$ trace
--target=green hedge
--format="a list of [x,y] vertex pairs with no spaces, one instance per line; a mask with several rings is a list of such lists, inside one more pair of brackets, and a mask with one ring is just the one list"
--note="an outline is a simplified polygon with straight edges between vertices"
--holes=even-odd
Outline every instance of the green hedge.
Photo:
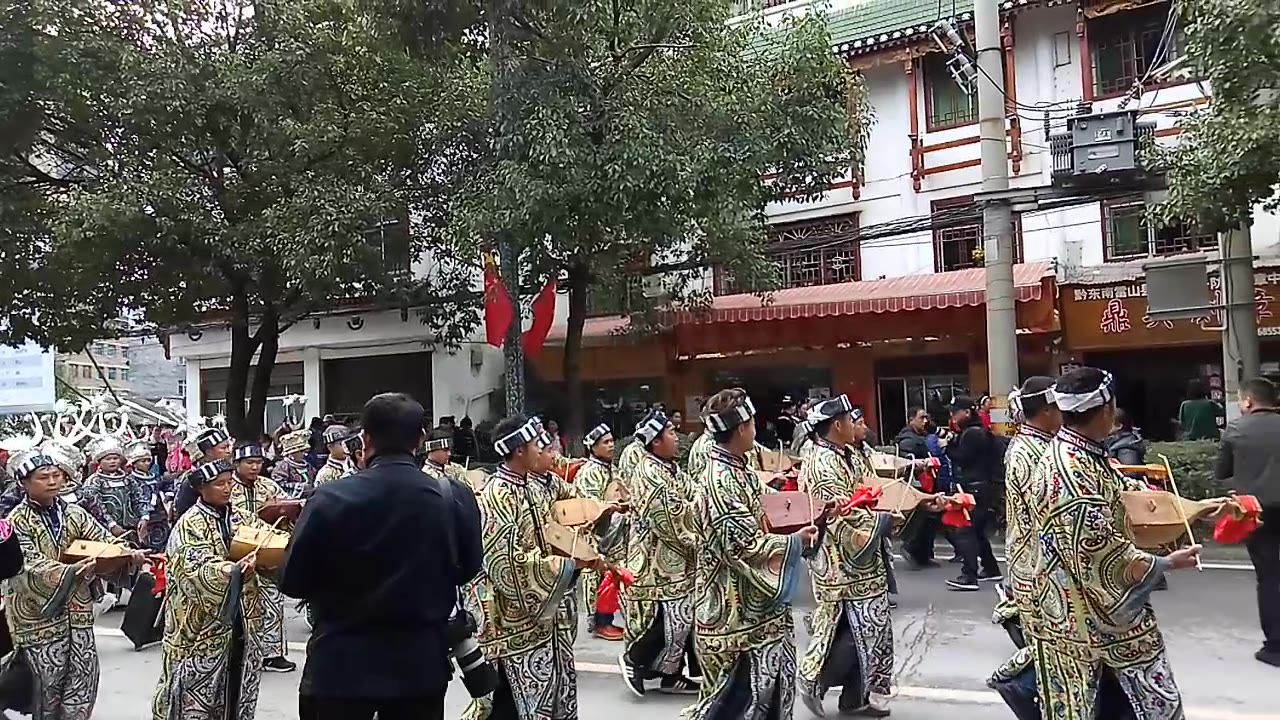
[[1194,441],[1158,442],[1151,444],[1146,454],[1147,463],[1160,463],[1160,454],[1167,456],[1180,493],[1191,499],[1200,499],[1222,496],[1230,489],[1227,485],[1213,478],[1213,464],[1220,446],[1217,442],[1205,440]]

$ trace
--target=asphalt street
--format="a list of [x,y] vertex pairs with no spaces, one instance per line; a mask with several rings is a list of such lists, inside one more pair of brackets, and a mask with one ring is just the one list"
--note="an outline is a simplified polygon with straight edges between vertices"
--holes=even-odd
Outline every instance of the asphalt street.
[[[894,718],[959,717],[976,720],[1012,717],[996,695],[985,688],[985,677],[1014,650],[1006,635],[989,621],[995,595],[991,587],[977,593],[956,593],[945,588],[944,581],[956,573],[954,566],[944,563],[942,568],[913,572],[899,564],[899,607],[894,616],[897,642],[897,695],[893,702]],[[1172,575],[1169,591],[1156,593],[1154,601],[1191,720],[1280,720],[1280,669],[1262,665],[1251,657],[1260,644],[1252,571],[1222,570],[1184,571]],[[103,669],[99,706],[93,717],[108,720],[136,720],[147,717],[150,699],[159,670],[160,650],[156,646],[137,653],[119,634],[120,611],[99,618],[99,640]],[[616,658],[621,646],[582,634],[577,647],[583,720],[602,718],[622,707],[635,720],[673,718],[689,699],[652,695],[638,701],[625,691],[616,675]],[[267,674],[258,717],[271,720],[295,717],[297,674]],[[287,629],[294,661],[305,661],[306,624],[291,611]],[[466,703],[465,692],[459,684],[450,694],[448,717],[457,717]],[[806,642],[803,605],[797,607],[798,644],[803,648]],[[799,707],[795,716],[803,719],[808,713]]]

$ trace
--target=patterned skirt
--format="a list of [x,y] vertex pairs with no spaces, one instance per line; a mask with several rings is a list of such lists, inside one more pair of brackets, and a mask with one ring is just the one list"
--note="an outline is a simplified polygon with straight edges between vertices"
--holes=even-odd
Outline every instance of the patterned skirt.
[[262,608],[262,642],[264,658],[287,657],[288,651],[284,627],[285,611],[285,601],[274,581],[264,576],[260,583],[260,600]]
[[[655,676],[668,676],[680,673],[688,656],[694,628],[695,614],[692,598],[688,596],[670,600],[654,601],[627,599],[625,638],[628,657],[637,667],[649,670]],[[691,676],[700,674],[697,668],[691,668]]]
[[812,616],[812,636],[799,670],[801,693],[819,702],[831,687],[843,687],[842,706],[852,702],[856,708],[866,704],[871,695],[888,696],[891,689],[894,655],[891,615],[887,595],[883,593],[870,599],[819,603]]
[[695,637],[699,659],[703,664],[703,685],[697,702],[680,713],[681,720],[790,720],[793,716],[796,682],[796,652],[793,636],[785,637],[743,652],[726,652],[710,647],[701,634]]
[[499,674],[499,686],[492,695],[472,701],[462,715],[462,720],[578,720],[577,678],[572,646],[565,643],[561,629],[557,629],[551,640],[526,652],[498,659],[493,662]]
[[1032,639],[1031,644],[1037,687],[1045,720],[1094,720],[1101,717],[1110,720],[1185,720],[1183,704],[1165,651],[1161,650],[1154,658],[1146,661],[1131,662],[1122,667],[1113,667],[1100,662],[1082,660],[1054,650],[1050,643]]
[[262,671],[262,652],[259,643],[239,641],[238,637],[228,652],[209,655],[186,654],[168,646],[164,648],[160,679],[152,702],[153,720],[225,720],[228,701],[235,701],[237,710],[230,716],[240,720],[252,720],[256,714]]
[[72,628],[66,637],[23,647],[18,650],[32,674],[34,697],[32,717],[41,720],[87,720],[91,718],[96,701],[100,674],[99,658],[92,628]]

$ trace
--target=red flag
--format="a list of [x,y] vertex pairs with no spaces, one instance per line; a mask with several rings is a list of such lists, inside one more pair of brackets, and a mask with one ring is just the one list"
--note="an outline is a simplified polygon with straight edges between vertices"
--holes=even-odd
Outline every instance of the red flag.
[[553,278],[541,291],[532,304],[532,322],[530,328],[523,334],[523,346],[526,356],[535,356],[540,352],[553,324],[555,316],[556,292],[556,283]]
[[495,347],[502,347],[507,332],[513,320],[514,311],[511,299],[499,275],[493,254],[486,254],[484,269],[484,312],[487,343]]

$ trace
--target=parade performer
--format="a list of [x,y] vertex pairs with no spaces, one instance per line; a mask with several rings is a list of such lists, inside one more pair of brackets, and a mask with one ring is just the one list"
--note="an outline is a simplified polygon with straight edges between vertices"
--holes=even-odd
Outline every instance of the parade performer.
[[540,423],[518,415],[501,421],[494,430],[494,447],[503,460],[480,495],[483,520],[484,572],[488,594],[483,598],[485,625],[480,641],[485,655],[498,668],[499,686],[491,696],[473,701],[463,716],[465,720],[574,720],[578,717],[576,675],[572,648],[557,629],[557,620],[567,595],[571,593],[580,567],[598,566],[554,555],[544,536],[543,527],[550,514],[550,495],[532,475],[543,467]]
[[1053,394],[1065,424],[1050,444],[1032,476],[1032,494],[1042,556],[1033,584],[1034,603],[1038,608],[1031,634],[1036,681],[1045,717],[1054,720],[1137,717],[1146,720],[1183,720],[1183,704],[1149,597],[1166,570],[1194,567],[1201,546],[1194,545],[1161,558],[1137,548],[1126,533],[1126,514],[1121,495],[1126,483],[1109,462],[1102,442],[1113,430],[1116,407],[1112,375],[1104,371],[1084,366],[1058,379]]
[[304,429],[286,434],[280,440],[281,452],[284,456],[278,460],[271,471],[270,477],[287,498],[301,498],[312,489],[312,473],[305,459],[310,443],[310,432]]
[[[828,689],[840,685],[839,710],[842,715],[881,717],[889,716],[888,704],[893,665],[893,643],[888,571],[880,549],[892,525],[892,515],[854,507],[846,515],[833,519],[826,530],[826,540],[809,563],[817,606],[813,614],[811,640],[799,667],[801,700],[818,717],[826,716],[822,701]],[[806,423],[815,437],[801,471],[799,485],[820,504],[839,503],[852,497],[864,479],[875,474],[862,448],[867,430],[861,411],[855,408],[845,394],[817,403],[808,412]]]
[[684,720],[740,720],[744,718],[791,718],[796,684],[796,654],[791,604],[799,576],[802,551],[817,542],[818,528],[809,526],[789,536],[767,534],[761,498],[764,489],[744,458],[755,446],[754,406],[743,389],[720,391],[708,401],[707,424],[715,442],[704,478],[694,484],[698,489],[697,523],[703,533],[695,580],[696,646],[704,677],[698,702],[681,713]]
[[[150,492],[150,474],[141,479],[125,471],[126,451],[114,437],[104,437],[94,443],[90,448],[92,460],[97,464],[97,471],[88,477],[81,485],[78,493],[80,502],[90,501],[100,507],[110,520],[110,525],[117,525],[128,530],[136,530],[139,542],[144,539],[145,531],[144,523],[149,510]],[[151,459],[150,449],[137,444],[131,450],[127,459],[131,463],[144,455],[147,460]]]
[[[1040,544],[1032,503],[1031,477],[1052,440],[1061,427],[1062,418],[1053,396],[1054,378],[1033,375],[1009,395],[1009,403],[1014,422],[1018,424],[1018,433],[1012,438],[1006,457],[1006,550],[1009,580],[1007,597],[996,607],[992,622],[1010,628],[1013,635],[1026,632],[1035,612],[1032,587],[1040,557]],[[1025,647],[1025,641],[1019,643],[1015,636],[1015,644]]]
[[325,463],[315,474],[315,487],[341,478],[348,474],[352,465],[347,452],[346,442],[351,438],[351,430],[343,425],[331,425],[323,431],[323,439],[328,451],[328,456]]
[[686,460],[686,474],[695,487],[700,486],[702,479],[707,467],[711,450],[714,445],[713,434],[711,429],[707,422],[707,405],[705,400],[700,413],[703,424],[703,431],[691,444]]
[[[66,550],[77,539],[108,543],[113,537],[82,508],[59,497],[58,492],[64,476],[51,456],[35,451],[20,459],[12,474],[23,487],[25,498],[8,518],[19,538],[25,560],[22,572],[3,584],[4,605],[15,648],[32,675],[35,695],[31,714],[34,720],[90,720],[96,702],[100,670],[93,628],[93,601],[90,587],[95,574],[95,561],[91,558],[70,565],[61,561]],[[141,552],[133,551],[133,565],[140,565],[144,557]]]
[[[191,442],[189,451],[192,460],[204,463],[219,460],[232,460],[232,439],[226,431],[219,428],[210,428],[199,432]],[[197,491],[191,487],[189,483],[181,483],[177,489],[174,503],[173,518],[179,517],[196,502],[199,496]]]
[[[242,445],[234,449],[234,480],[230,503],[235,524],[264,528],[270,526],[257,515],[262,507],[271,501],[289,497],[273,479],[260,476],[265,457],[260,445]],[[260,579],[259,588],[262,622],[263,670],[275,672],[293,672],[297,664],[287,659],[288,650],[284,629],[284,598],[273,581],[265,576]]]
[[[599,424],[583,437],[588,450],[588,458],[575,475],[574,484],[582,495],[604,501],[607,492],[614,483],[613,460],[615,444],[612,432],[607,424]],[[592,635],[611,641],[623,640],[623,630],[613,625],[614,613],[601,613],[597,606],[599,586],[603,577],[595,571],[588,570],[583,572],[580,581],[583,591],[584,606],[592,613],[588,628]],[[635,445],[641,445],[638,434]]]
[[[626,651],[619,657],[624,679],[631,692],[643,696],[647,679],[660,679],[659,692],[673,694],[698,693],[700,686],[682,672],[692,647],[694,618],[693,595],[697,553],[700,541],[696,518],[697,509],[692,485],[675,462],[679,440],[674,426],[662,412],[653,412],[636,429],[645,451],[634,473],[628,563],[635,576],[626,593]],[[690,667],[690,674],[700,675],[700,668]]]
[[235,483],[232,464],[222,460],[202,464],[188,473],[186,481],[198,490],[199,500],[176,523],[167,550],[167,580],[162,669],[151,707],[154,720],[249,720],[255,715],[262,669],[260,577],[255,571],[253,554],[236,563],[227,559],[235,524],[231,499]]
[[427,456],[422,468],[426,474],[439,478],[448,478],[461,482],[465,485],[470,486],[465,479],[465,472],[463,467],[450,461],[452,448],[452,433],[444,428],[435,428],[429,432],[424,446]]

